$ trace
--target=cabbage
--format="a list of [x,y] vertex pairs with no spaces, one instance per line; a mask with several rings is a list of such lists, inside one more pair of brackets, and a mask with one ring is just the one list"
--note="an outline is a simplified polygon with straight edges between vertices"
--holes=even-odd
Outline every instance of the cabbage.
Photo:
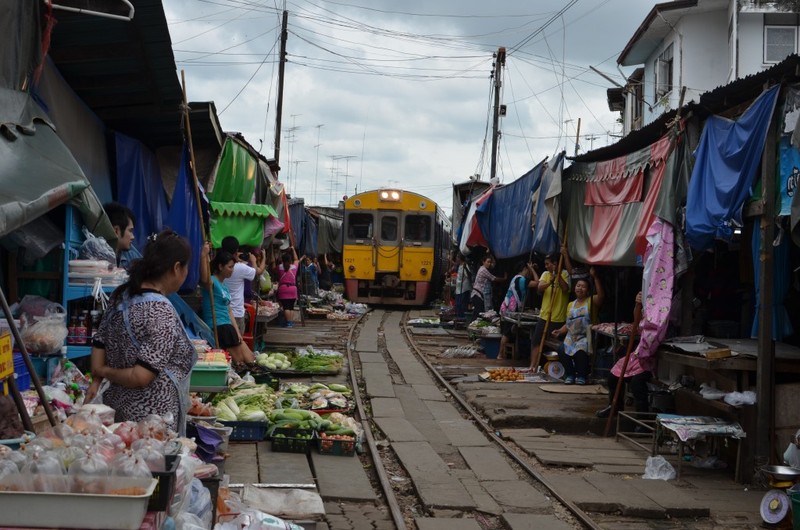
[[224,421],[236,421],[237,417],[226,404],[224,400],[218,404],[215,408],[216,414],[218,419]]
[[247,407],[241,410],[237,420],[244,421],[266,421],[267,417],[263,410],[255,407]]

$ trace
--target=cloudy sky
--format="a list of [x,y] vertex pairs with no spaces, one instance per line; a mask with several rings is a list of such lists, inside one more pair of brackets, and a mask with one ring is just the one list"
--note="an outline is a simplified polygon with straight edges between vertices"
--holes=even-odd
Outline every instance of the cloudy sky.
[[501,102],[507,106],[507,114],[500,122],[502,136],[498,151],[497,178],[508,184],[546,158],[565,148],[573,154],[579,118],[581,153],[613,142],[620,129],[616,115],[608,110],[605,90],[613,85],[588,68],[593,66],[622,83],[623,77],[616,68],[616,58],[655,2],[651,0],[501,0],[495,3],[475,0],[327,0],[168,0],[164,2],[178,68],[185,70],[189,101],[214,100],[224,130],[241,132],[252,145],[271,158],[274,151],[281,13],[288,10],[288,37],[280,154],[281,176],[293,196],[303,197],[307,205],[332,205],[346,194],[384,187],[403,187],[429,196],[450,212],[452,184],[477,173],[484,181],[490,177],[493,54],[502,46],[509,52],[502,74]]

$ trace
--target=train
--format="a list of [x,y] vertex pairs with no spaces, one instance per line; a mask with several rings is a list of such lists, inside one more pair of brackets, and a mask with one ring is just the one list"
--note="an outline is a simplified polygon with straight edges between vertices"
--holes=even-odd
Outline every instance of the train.
[[440,207],[427,197],[407,190],[382,188],[356,194],[344,200],[344,212],[342,258],[345,294],[350,301],[372,304],[419,306],[425,305],[440,295],[448,265],[448,254],[451,247],[450,222]]

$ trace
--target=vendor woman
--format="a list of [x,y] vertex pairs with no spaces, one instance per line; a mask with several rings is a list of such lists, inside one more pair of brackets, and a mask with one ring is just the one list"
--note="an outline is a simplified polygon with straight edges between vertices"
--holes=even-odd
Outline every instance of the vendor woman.
[[161,415],[172,429],[179,432],[183,429],[185,413],[188,409],[190,372],[196,360],[196,353],[175,310],[166,297],[179,289],[187,275],[191,252],[188,242],[174,231],[166,230],[153,237],[146,246],[143,257],[132,264],[128,281],[115,290],[110,299],[110,305],[92,342],[91,369],[93,380],[85,399],[87,403],[94,399],[103,380],[108,380],[109,385],[102,395],[102,401],[116,411],[115,421],[140,421],[152,414]]

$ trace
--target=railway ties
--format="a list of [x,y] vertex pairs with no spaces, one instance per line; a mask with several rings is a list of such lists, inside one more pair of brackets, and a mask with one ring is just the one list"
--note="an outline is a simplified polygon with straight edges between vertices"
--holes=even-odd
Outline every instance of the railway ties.
[[[402,519],[405,528],[418,528],[422,530],[461,530],[507,528],[514,530],[533,528],[580,528],[585,526],[569,515],[562,505],[553,499],[549,491],[514,460],[507,457],[501,445],[463,412],[462,407],[422,361],[408,340],[408,335],[403,325],[404,313],[373,310],[360,325],[361,331],[350,354],[365,392],[362,402],[371,408],[371,421],[378,439],[375,450],[381,455],[380,464],[386,471],[392,490],[386,497],[395,496],[398,513],[394,514],[395,521]],[[371,335],[377,331],[378,352],[372,351]]]

